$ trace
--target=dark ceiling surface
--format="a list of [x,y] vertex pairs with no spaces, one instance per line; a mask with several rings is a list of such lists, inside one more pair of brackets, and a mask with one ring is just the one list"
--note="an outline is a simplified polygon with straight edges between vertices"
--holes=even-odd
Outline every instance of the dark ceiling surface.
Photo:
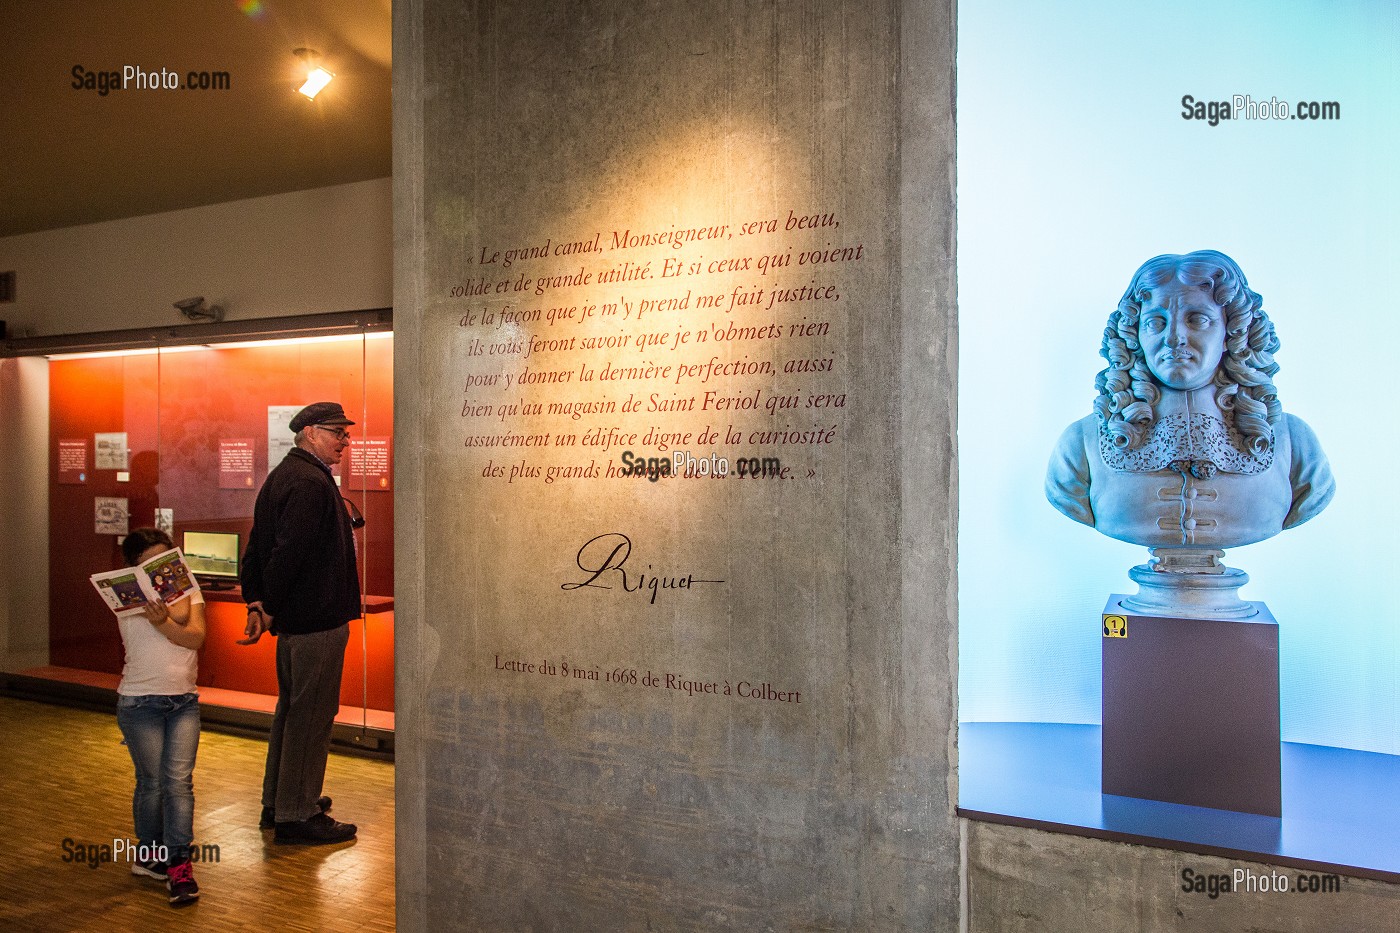
[[[391,0],[0,0],[0,237],[387,176],[391,173]],[[312,48],[337,79],[312,102],[295,92],[305,69],[292,50]],[[180,83],[219,82],[218,72],[227,73],[228,89],[138,89],[136,69],[161,84],[162,69]],[[103,74],[112,72],[117,86],[129,74],[126,88],[101,93]]]

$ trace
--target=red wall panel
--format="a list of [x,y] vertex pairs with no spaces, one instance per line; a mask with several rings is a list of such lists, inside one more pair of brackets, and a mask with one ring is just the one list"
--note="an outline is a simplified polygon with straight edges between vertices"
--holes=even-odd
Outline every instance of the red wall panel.
[[[268,405],[298,406],[321,400],[339,400],[356,423],[353,435],[393,437],[392,339],[357,340],[218,348],[185,352],[55,361],[50,364],[50,650],[51,664],[119,674],[123,655],[116,622],[87,581],[90,574],[122,565],[116,536],[94,533],[95,498],[103,495],[129,499],[131,528],[153,524],[156,507],[173,509],[176,544],[185,530],[236,531],[245,547],[256,494],[268,471]],[[250,692],[276,693],[270,638],[254,649],[222,644],[233,612],[240,637],[244,618],[235,604],[211,604],[211,636],[201,659],[200,684]],[[393,594],[393,489],[352,490],[344,460],[335,470],[342,477],[342,492],[359,506],[367,521],[357,538],[365,592],[386,597]],[[130,480],[119,483],[116,470],[95,470],[91,457],[85,484],[58,484],[57,453],[59,439],[88,439],[101,432],[127,432],[130,452]],[[371,708],[392,709],[392,612],[369,618]],[[219,489],[219,440],[254,438],[254,488]],[[348,653],[342,703],[358,706],[362,689],[359,630],[356,626]]]

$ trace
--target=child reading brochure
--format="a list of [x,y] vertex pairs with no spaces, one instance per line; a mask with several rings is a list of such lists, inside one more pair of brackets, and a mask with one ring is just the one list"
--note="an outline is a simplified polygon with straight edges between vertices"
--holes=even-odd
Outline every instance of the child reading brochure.
[[145,550],[145,557],[134,565],[117,570],[92,575],[90,579],[99,594],[120,619],[126,616],[144,617],[146,605],[156,602],[171,604],[199,591],[199,586],[180,551],[169,546],[170,537],[163,535],[156,542],[164,541],[168,547],[157,550],[153,545]]
[[197,652],[205,640],[205,602],[196,584],[185,588],[180,579],[183,560],[151,562],[174,546],[168,535],[159,529],[143,528],[131,532],[122,543],[123,558],[137,571],[130,576],[150,578],[158,594],[181,594],[171,599],[144,595],[136,580],[115,584],[126,589],[117,618],[125,650],[125,664],[118,692],[118,723],[135,766],[136,782],[132,810],[139,844],[131,874],[166,881],[171,905],[193,902],[200,894],[191,866],[194,798],[191,784],[201,726],[196,688]]

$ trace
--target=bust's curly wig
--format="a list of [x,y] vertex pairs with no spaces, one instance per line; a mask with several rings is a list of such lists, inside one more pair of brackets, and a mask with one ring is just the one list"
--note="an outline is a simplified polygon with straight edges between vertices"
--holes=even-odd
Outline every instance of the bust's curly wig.
[[1272,355],[1280,348],[1272,323],[1262,308],[1262,298],[1250,289],[1243,273],[1231,258],[1211,249],[1184,254],[1165,254],[1149,260],[1138,269],[1115,311],[1109,316],[1100,352],[1109,365],[1097,375],[1094,410],[1117,447],[1134,450],[1145,442],[1155,420],[1155,407],[1162,394],[1148,367],[1138,337],[1139,315],[1155,288],[1173,279],[1187,286],[1209,287],[1212,299],[1225,311],[1226,350],[1213,378],[1218,406],[1258,457],[1266,453],[1274,441],[1271,426],[1283,416],[1271,379],[1279,368]]

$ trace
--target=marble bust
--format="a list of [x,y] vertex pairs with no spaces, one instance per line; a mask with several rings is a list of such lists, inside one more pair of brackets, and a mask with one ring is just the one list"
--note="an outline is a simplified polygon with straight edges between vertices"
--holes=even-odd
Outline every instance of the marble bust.
[[1303,420],[1283,412],[1272,380],[1279,368],[1273,357],[1279,343],[1272,324],[1235,261],[1220,252],[1208,251],[1154,257],[1139,268],[1107,324],[1100,352],[1109,365],[1097,375],[1094,413],[1068,426],[1051,457],[1046,479],[1046,497],[1060,512],[1113,538],[1153,548],[1154,561],[1130,574],[1142,585],[1160,590],[1140,597],[1136,608],[1160,612],[1184,608],[1187,614],[1243,618],[1251,613],[1232,592],[1248,578],[1219,564],[1223,549],[1261,541],[1309,520],[1327,507],[1335,489],[1330,467],[1315,434]]

